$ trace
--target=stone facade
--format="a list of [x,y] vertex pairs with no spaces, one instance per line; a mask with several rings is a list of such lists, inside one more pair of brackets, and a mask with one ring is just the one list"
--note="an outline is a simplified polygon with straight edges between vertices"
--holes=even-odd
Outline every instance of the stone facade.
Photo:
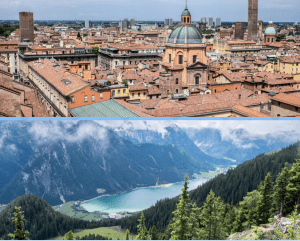
[[247,0],[249,1],[248,4],[248,40],[251,40],[257,42],[258,34],[258,26],[257,28],[258,20],[258,0]]

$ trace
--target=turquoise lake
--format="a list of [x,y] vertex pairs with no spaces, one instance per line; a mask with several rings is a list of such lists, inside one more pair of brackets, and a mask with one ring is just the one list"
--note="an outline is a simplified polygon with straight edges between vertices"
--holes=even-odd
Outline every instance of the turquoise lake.
[[[183,182],[179,182],[181,183],[168,184],[160,186],[149,187],[143,188],[139,188],[122,194],[109,196],[102,196],[82,204],[81,206],[90,212],[98,211],[110,213],[123,212],[121,211],[133,212],[140,211],[148,208],[153,205],[158,201],[162,199],[175,197],[181,194],[181,190],[183,187]],[[209,179],[194,179],[189,181],[188,190],[190,191],[205,183]]]

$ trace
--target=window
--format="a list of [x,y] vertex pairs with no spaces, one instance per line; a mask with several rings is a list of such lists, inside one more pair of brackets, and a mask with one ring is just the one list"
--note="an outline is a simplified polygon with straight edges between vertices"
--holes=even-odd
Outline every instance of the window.
[[112,96],[115,96],[115,90],[112,91]]
[[138,97],[140,97],[140,93],[138,93]]
[[197,60],[197,55],[194,55],[193,58],[193,62],[194,64]]
[[82,65],[79,65],[79,68],[82,68]]
[[95,99],[95,96],[93,94],[92,96],[92,100],[94,103]]
[[132,61],[130,61],[130,65],[132,65]]
[[100,99],[103,99],[103,93],[100,93]]
[[169,54],[169,63],[171,63],[171,54]]
[[176,93],[178,93],[178,89],[176,89]]
[[85,70],[88,70],[88,65],[85,65]]
[[71,103],[74,103],[74,96],[71,96]]
[[89,101],[88,100],[87,94],[84,98],[85,102]]
[[180,79],[176,78],[176,84],[179,84],[179,80]]
[[118,62],[116,60],[115,63],[116,67],[118,64]]
[[195,84],[198,85],[199,85],[199,78],[200,80],[199,76],[196,76],[195,79]]
[[134,93],[132,93],[132,97],[134,97]]
[[169,90],[167,90],[167,94],[169,94]]
[[177,56],[179,57],[179,62],[178,60],[179,64],[183,64],[183,56],[181,55]]
[[145,96],[146,94],[144,91],[143,95]]
[[184,23],[186,23],[186,17],[184,17]]
[[120,90],[118,90],[118,94],[120,94]]
[[125,88],[124,90],[123,88],[123,94],[127,93],[126,92]]
[[123,61],[123,65],[125,65],[125,61]]

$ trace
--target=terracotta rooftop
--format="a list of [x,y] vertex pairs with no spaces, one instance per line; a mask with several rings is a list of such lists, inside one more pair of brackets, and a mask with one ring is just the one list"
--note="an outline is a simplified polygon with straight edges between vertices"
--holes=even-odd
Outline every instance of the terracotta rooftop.
[[278,94],[276,96],[272,97],[272,101],[273,100],[283,103],[293,106],[298,107],[300,107],[300,98],[295,96],[286,94],[285,93],[282,93]]
[[41,63],[35,62],[29,62],[28,64],[45,79],[51,84],[61,93],[66,96],[67,96],[88,86],[90,85],[84,81],[83,81],[81,77],[70,73],[66,71],[63,67],[57,66],[58,67],[53,67],[53,63],[51,63],[48,59],[44,59]]

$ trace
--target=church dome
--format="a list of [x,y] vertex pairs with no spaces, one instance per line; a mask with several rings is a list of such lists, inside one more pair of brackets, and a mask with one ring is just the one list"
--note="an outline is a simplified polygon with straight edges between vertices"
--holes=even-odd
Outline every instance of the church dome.
[[267,27],[266,32],[265,30],[265,34],[269,34],[276,35],[276,31],[275,28],[271,25],[273,25],[273,23],[271,20],[269,23],[271,26]]
[[187,5],[185,9],[182,13],[181,16],[191,16],[191,14],[187,7]]
[[191,25],[192,26],[183,26],[179,27],[172,32],[169,37],[167,42],[170,43],[182,43],[193,44],[202,43],[202,39],[203,39],[201,34],[197,29],[197,28]]

